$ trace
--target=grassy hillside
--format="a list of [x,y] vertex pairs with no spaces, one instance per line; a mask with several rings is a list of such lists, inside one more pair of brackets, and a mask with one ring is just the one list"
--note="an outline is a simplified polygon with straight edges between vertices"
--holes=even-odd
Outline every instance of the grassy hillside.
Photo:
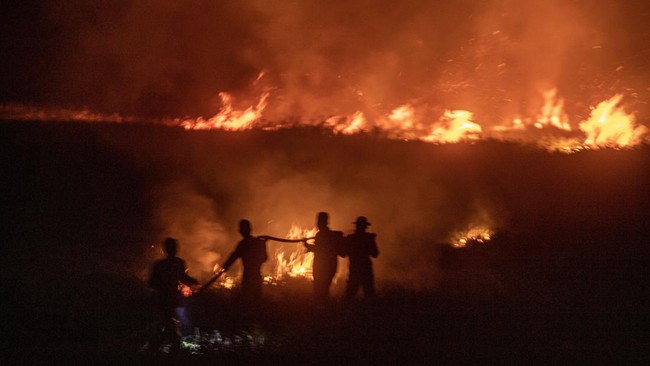
[[[191,361],[257,361],[300,362],[306,359],[337,362],[426,362],[436,358],[444,363],[505,360],[528,361],[527,354],[541,361],[602,360],[637,362],[647,348],[648,291],[646,286],[650,243],[647,215],[650,210],[650,151],[647,146],[631,151],[602,150],[570,155],[552,154],[527,146],[493,141],[447,145],[385,140],[373,135],[333,136],[319,129],[238,132],[192,131],[149,125],[0,122],[0,179],[4,256],[3,341],[12,346],[12,354],[38,360],[53,356],[90,358],[110,356],[108,360],[137,361],[137,341],[130,337],[151,321],[151,301],[143,281],[153,260],[159,255],[156,245],[167,235],[178,237],[191,274],[203,280],[234,246],[238,219],[251,219],[254,234],[285,235],[292,224],[307,228],[314,227],[316,211],[330,211],[332,228],[350,232],[356,215],[369,216],[381,253],[375,264],[380,297],[375,307],[314,315],[309,301],[309,284],[295,283],[283,288],[266,288],[269,305],[256,321],[268,340],[263,351],[244,348],[216,352],[203,358],[187,355]],[[233,310],[230,295],[214,291],[195,305],[197,323],[203,329],[248,329],[250,323]],[[498,234],[488,243],[456,250],[447,245],[451,233],[477,223],[490,225]]]

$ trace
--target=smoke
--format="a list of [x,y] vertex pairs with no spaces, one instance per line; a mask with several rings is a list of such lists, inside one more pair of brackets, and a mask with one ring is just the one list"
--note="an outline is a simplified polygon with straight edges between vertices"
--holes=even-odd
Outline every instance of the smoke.
[[[438,266],[440,247],[449,243],[451,233],[477,225],[487,225],[496,230],[507,223],[507,210],[487,198],[490,194],[477,183],[484,168],[474,165],[468,155],[455,156],[467,145],[439,147],[441,154],[432,155],[429,144],[411,144],[359,136],[348,137],[323,135],[321,130],[291,130],[276,132],[188,132],[177,130],[164,133],[149,127],[146,143],[135,134],[125,134],[113,139],[124,151],[139,161],[149,176],[153,174],[155,185],[151,197],[158,237],[173,236],[180,240],[180,255],[187,260],[192,274],[203,279],[209,277],[215,264],[222,264],[240,239],[236,224],[243,218],[251,221],[254,235],[286,236],[293,225],[306,229],[315,228],[317,211],[330,212],[330,228],[348,233],[353,233],[356,216],[367,216],[372,224],[370,231],[375,232],[381,254],[375,265],[378,281],[413,287],[435,287],[439,280]],[[268,250],[270,257],[279,247],[292,252],[296,246],[268,242]],[[272,273],[274,262],[272,257],[263,268],[264,273]]]
[[[99,111],[158,116],[211,115],[220,108],[219,91],[231,92],[241,99],[258,97],[259,93],[250,87],[260,71],[266,71],[265,85],[273,90],[265,119],[321,120],[333,115],[348,115],[358,110],[373,119],[404,103],[418,104],[435,121],[444,109],[468,109],[484,124],[498,124],[513,117],[537,112],[543,89],[558,88],[560,96],[568,100],[567,110],[572,117],[588,115],[588,107],[619,92],[631,96],[631,109],[647,112],[647,64],[650,46],[647,26],[648,6],[631,0],[602,5],[600,1],[515,1],[511,0],[469,1],[379,1],[355,0],[336,5],[326,1],[200,1],[190,4],[179,1],[102,2],[87,0],[72,3],[46,2],[42,5],[7,6],[8,17],[18,18],[7,25],[3,44],[12,58],[6,61],[8,71],[2,74],[7,89],[2,96],[3,101],[33,102],[67,106],[88,106]],[[31,50],[18,45],[40,36]]]
[[[333,115],[348,115],[358,110],[372,120],[407,102],[413,104],[420,120],[437,121],[445,109],[467,109],[484,126],[538,113],[543,89],[557,88],[572,122],[587,119],[591,106],[618,93],[625,95],[626,109],[647,121],[650,6],[633,0],[604,4],[595,0],[565,1],[556,0],[424,1],[354,0],[336,5],[323,0],[286,2],[278,0],[180,2],[175,0],[111,1],[84,0],[73,2],[23,2],[19,5],[3,4],[2,60],[0,100],[70,107],[88,106],[92,110],[151,116],[211,115],[220,109],[219,91],[229,92],[248,107],[267,87],[271,94],[263,117],[269,120],[321,121]],[[526,211],[517,190],[465,158],[457,167],[442,159],[432,162],[427,149],[364,141],[362,136],[352,144],[309,135],[267,140],[254,133],[221,139],[198,135],[167,142],[170,150],[162,154],[148,135],[137,141],[127,138],[131,145],[146,144],[158,181],[153,197],[161,236],[170,235],[181,239],[181,253],[191,259],[193,267],[208,273],[237,241],[236,224],[242,217],[252,220],[254,233],[284,236],[292,224],[311,228],[316,211],[330,211],[333,228],[349,231],[356,215],[368,216],[378,234],[382,255],[392,259],[377,262],[382,277],[423,278],[436,252],[430,248],[447,237],[449,230],[461,229],[471,223],[498,225],[511,213],[494,196],[514,200],[518,211]],[[479,171],[511,189],[507,193],[474,183],[484,180]],[[129,146],[124,148],[137,161],[143,159]],[[266,75],[255,84],[261,70]]]
[[228,243],[224,227],[220,224],[211,199],[194,191],[188,182],[172,182],[157,189],[153,196],[156,204],[154,221],[162,228],[161,237],[176,237],[181,243],[179,255],[184,258],[188,258],[189,266],[201,276],[204,277],[211,273],[215,265],[224,261],[223,255],[230,249],[224,244]]

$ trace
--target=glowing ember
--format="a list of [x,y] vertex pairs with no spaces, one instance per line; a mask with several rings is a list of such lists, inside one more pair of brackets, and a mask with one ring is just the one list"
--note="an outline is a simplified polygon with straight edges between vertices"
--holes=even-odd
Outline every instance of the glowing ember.
[[186,298],[190,297],[193,293],[191,288],[188,286],[184,284],[179,282],[178,287],[178,289],[182,296]]
[[137,122],[137,118],[129,116],[123,116],[117,113],[107,114],[90,111],[89,109],[74,109],[62,108],[58,109],[50,108],[40,108],[19,104],[5,104],[0,106],[0,119],[4,120],[39,121],[62,121],[81,122],[104,123],[130,123]]
[[443,122],[434,126],[430,135],[421,139],[425,141],[437,143],[454,143],[463,140],[474,140],[479,139],[482,131],[481,126],[472,121],[473,115],[471,112],[462,110],[455,110],[453,111],[446,111],[444,115]]
[[643,137],[648,133],[648,128],[641,126],[635,124],[635,116],[632,114],[627,114],[619,104],[623,96],[618,94],[608,100],[601,103],[593,109],[589,119],[579,124],[580,129],[587,134],[584,144],[593,147],[612,147],[616,148],[627,147],[637,145],[643,141]]
[[219,286],[226,289],[233,289],[235,286],[235,278],[233,277],[226,276],[219,282]]
[[464,231],[460,231],[453,234],[450,241],[452,246],[455,248],[462,248],[467,246],[473,243],[482,244],[490,241],[494,234],[493,230],[486,226],[471,226],[468,230]]

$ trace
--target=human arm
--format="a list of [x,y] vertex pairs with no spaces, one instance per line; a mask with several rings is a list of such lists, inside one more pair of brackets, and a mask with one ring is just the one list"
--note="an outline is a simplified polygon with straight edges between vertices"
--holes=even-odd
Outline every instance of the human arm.
[[185,272],[181,275],[180,282],[188,286],[193,286],[199,284],[198,280],[188,275],[187,272]]
[[185,261],[184,260],[180,260],[182,271],[179,275],[178,277],[178,281],[187,286],[191,287],[199,284],[198,280],[190,276],[187,272],[188,272],[188,268]]
[[238,250],[234,250],[236,251],[232,252],[223,265],[222,269],[223,271],[227,271],[232,265],[240,256],[240,254]]
[[308,243],[309,242],[304,241],[303,244],[307,250],[307,252],[315,252],[316,250],[316,245]]

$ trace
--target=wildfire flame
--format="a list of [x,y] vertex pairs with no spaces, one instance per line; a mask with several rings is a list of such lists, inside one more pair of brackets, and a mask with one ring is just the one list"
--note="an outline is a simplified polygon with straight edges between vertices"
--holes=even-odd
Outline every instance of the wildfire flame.
[[5,120],[36,121],[65,121],[78,122],[101,123],[133,123],[139,120],[131,116],[123,116],[117,113],[109,114],[94,112],[86,108],[82,109],[56,108],[44,108],[13,103],[9,104],[0,105],[0,119]]
[[[281,247],[276,250],[275,255],[276,263],[272,279],[276,281],[280,280],[286,276],[293,277],[304,277],[309,279],[313,279],[313,274],[312,269],[314,257],[313,253],[307,251],[305,247],[300,243],[294,245],[294,250],[289,253],[285,251],[286,247]],[[318,230],[317,228],[307,229],[303,229],[293,224],[287,236],[287,239],[297,239],[314,237]]]
[[518,117],[514,118],[511,125],[507,126],[499,125],[492,127],[492,130],[498,132],[520,131],[524,131],[526,130],[526,126],[524,122],[521,117]]
[[[544,101],[535,117],[517,116],[508,124],[494,126],[487,131],[474,120],[474,114],[466,110],[447,110],[438,121],[431,123],[416,114],[416,108],[409,103],[398,106],[387,113],[369,120],[361,110],[347,116],[333,116],[324,121],[324,125],[336,134],[350,135],[376,130],[382,132],[389,138],[418,140],[439,144],[478,140],[484,138],[493,138],[505,140],[533,141],[540,147],[552,152],[572,153],[597,148],[630,148],[650,140],[648,128],[635,122],[635,114],[627,113],[620,105],[623,95],[617,94],[593,107],[589,118],[578,123],[579,130],[573,130],[564,108],[564,99],[558,96],[558,89],[552,88],[541,93]],[[270,93],[269,89],[260,95],[256,103],[244,109],[238,109],[233,106],[233,97],[226,92],[218,93],[222,103],[220,112],[209,118],[164,119],[152,122],[179,126],[188,130],[216,129],[234,131],[254,129],[274,130],[312,122],[278,123],[261,123],[263,113],[267,106]],[[133,117],[123,117],[118,114],[93,113],[88,110],[56,109],[43,109],[11,104],[0,106],[0,118],[6,120],[73,121],[88,122],[133,123],[139,121]],[[539,133],[528,133],[529,127],[549,133],[540,137]],[[289,256],[282,260],[293,261]],[[263,76],[262,72],[255,83]]]
[[463,110],[456,110],[452,111],[447,111],[444,113],[443,122],[434,126],[430,134],[421,140],[437,143],[454,143],[463,140],[474,140],[479,139],[482,131],[481,126],[472,121],[473,115],[471,112]]
[[537,120],[534,125],[536,128],[541,129],[548,126],[552,126],[565,131],[572,131],[568,121],[568,117],[564,110],[564,100],[557,97],[557,89],[551,89],[542,93],[545,100],[545,103],[541,110],[541,113],[537,116]]
[[[237,279],[238,276],[229,276],[225,273],[223,274],[222,274],[220,278],[216,280],[213,286],[216,287],[225,289],[230,290],[236,287]],[[220,265],[218,263],[214,265],[213,269],[213,273],[216,274],[218,273],[220,269]]]
[[334,133],[340,134],[344,134],[348,135],[366,131],[368,130],[368,123],[363,113],[358,111],[351,116],[346,118],[336,117],[332,117],[325,121],[326,125],[331,127]]
[[648,133],[648,128],[641,126],[635,124],[635,116],[632,114],[627,114],[620,105],[623,96],[618,94],[608,100],[600,103],[592,111],[589,119],[579,124],[580,129],[587,134],[584,144],[593,147],[614,147],[618,148],[637,145],[643,141],[643,137]]
[[[272,285],[277,284],[287,277],[294,278],[303,278],[313,280],[313,266],[314,254],[308,251],[300,242],[296,244],[280,244],[280,247],[275,250],[273,264],[273,268],[270,274],[264,277],[264,283]],[[318,228],[304,229],[292,224],[290,231],[286,236],[287,239],[296,239],[311,238],[315,236],[318,231]],[[236,287],[239,281],[238,276],[228,276],[224,273],[215,283],[214,286],[223,289],[230,290]],[[219,264],[215,264],[213,271],[216,275],[220,268]]]
[[396,124],[400,129],[407,130],[415,129],[416,125],[414,121],[414,117],[415,113],[414,109],[411,105],[407,104],[396,108],[389,114],[388,119],[394,127]]
[[404,104],[392,110],[387,117],[378,119],[377,126],[388,133],[390,137],[401,139],[416,139],[418,138],[423,127],[416,122],[415,108],[409,104]]
[[195,119],[185,119],[179,123],[183,128],[200,130],[205,129],[221,129],[231,131],[252,129],[254,125],[261,117],[263,112],[267,105],[267,100],[270,92],[266,91],[261,95],[256,105],[251,106],[244,110],[237,110],[233,108],[232,96],[224,92],[218,93],[223,106],[220,112],[206,120],[202,116]]
[[455,232],[451,237],[451,245],[455,248],[462,248],[468,246],[468,244],[473,243],[483,244],[491,240],[494,232],[490,227],[482,225],[478,225],[476,226],[472,226],[467,229],[468,230]]
[[[393,138],[417,139],[432,143],[453,143],[482,139],[484,131],[480,124],[473,121],[474,117],[472,112],[465,110],[447,110],[439,121],[427,128],[418,122],[414,107],[409,104],[404,104],[392,110],[388,115],[378,118],[373,127],[362,111],[358,111],[350,116],[335,116],[325,120],[325,126],[329,127],[334,133],[348,135],[366,132],[374,128],[380,128]],[[551,136],[538,140],[538,145],[550,151],[572,153],[592,148],[612,147],[617,148],[632,147],[642,143],[649,129],[635,123],[635,115],[626,113],[619,105],[623,97],[620,93],[594,107],[589,119],[579,123],[580,130],[586,134],[585,139]],[[201,117],[178,122],[184,129],[202,129],[247,130],[255,127],[267,105],[269,93],[265,92],[260,97],[257,104],[244,110],[235,110],[232,105],[232,97],[226,93],[218,94],[222,100],[223,108],[218,114],[206,120]],[[523,134],[529,126],[539,129],[551,127],[568,132],[572,131],[568,116],[564,110],[564,99],[558,97],[557,89],[550,89],[543,92],[544,103],[536,117],[524,119],[520,117],[514,118],[510,126],[499,125],[492,128],[494,132],[508,132],[517,131]],[[289,257],[282,260],[293,261]]]

